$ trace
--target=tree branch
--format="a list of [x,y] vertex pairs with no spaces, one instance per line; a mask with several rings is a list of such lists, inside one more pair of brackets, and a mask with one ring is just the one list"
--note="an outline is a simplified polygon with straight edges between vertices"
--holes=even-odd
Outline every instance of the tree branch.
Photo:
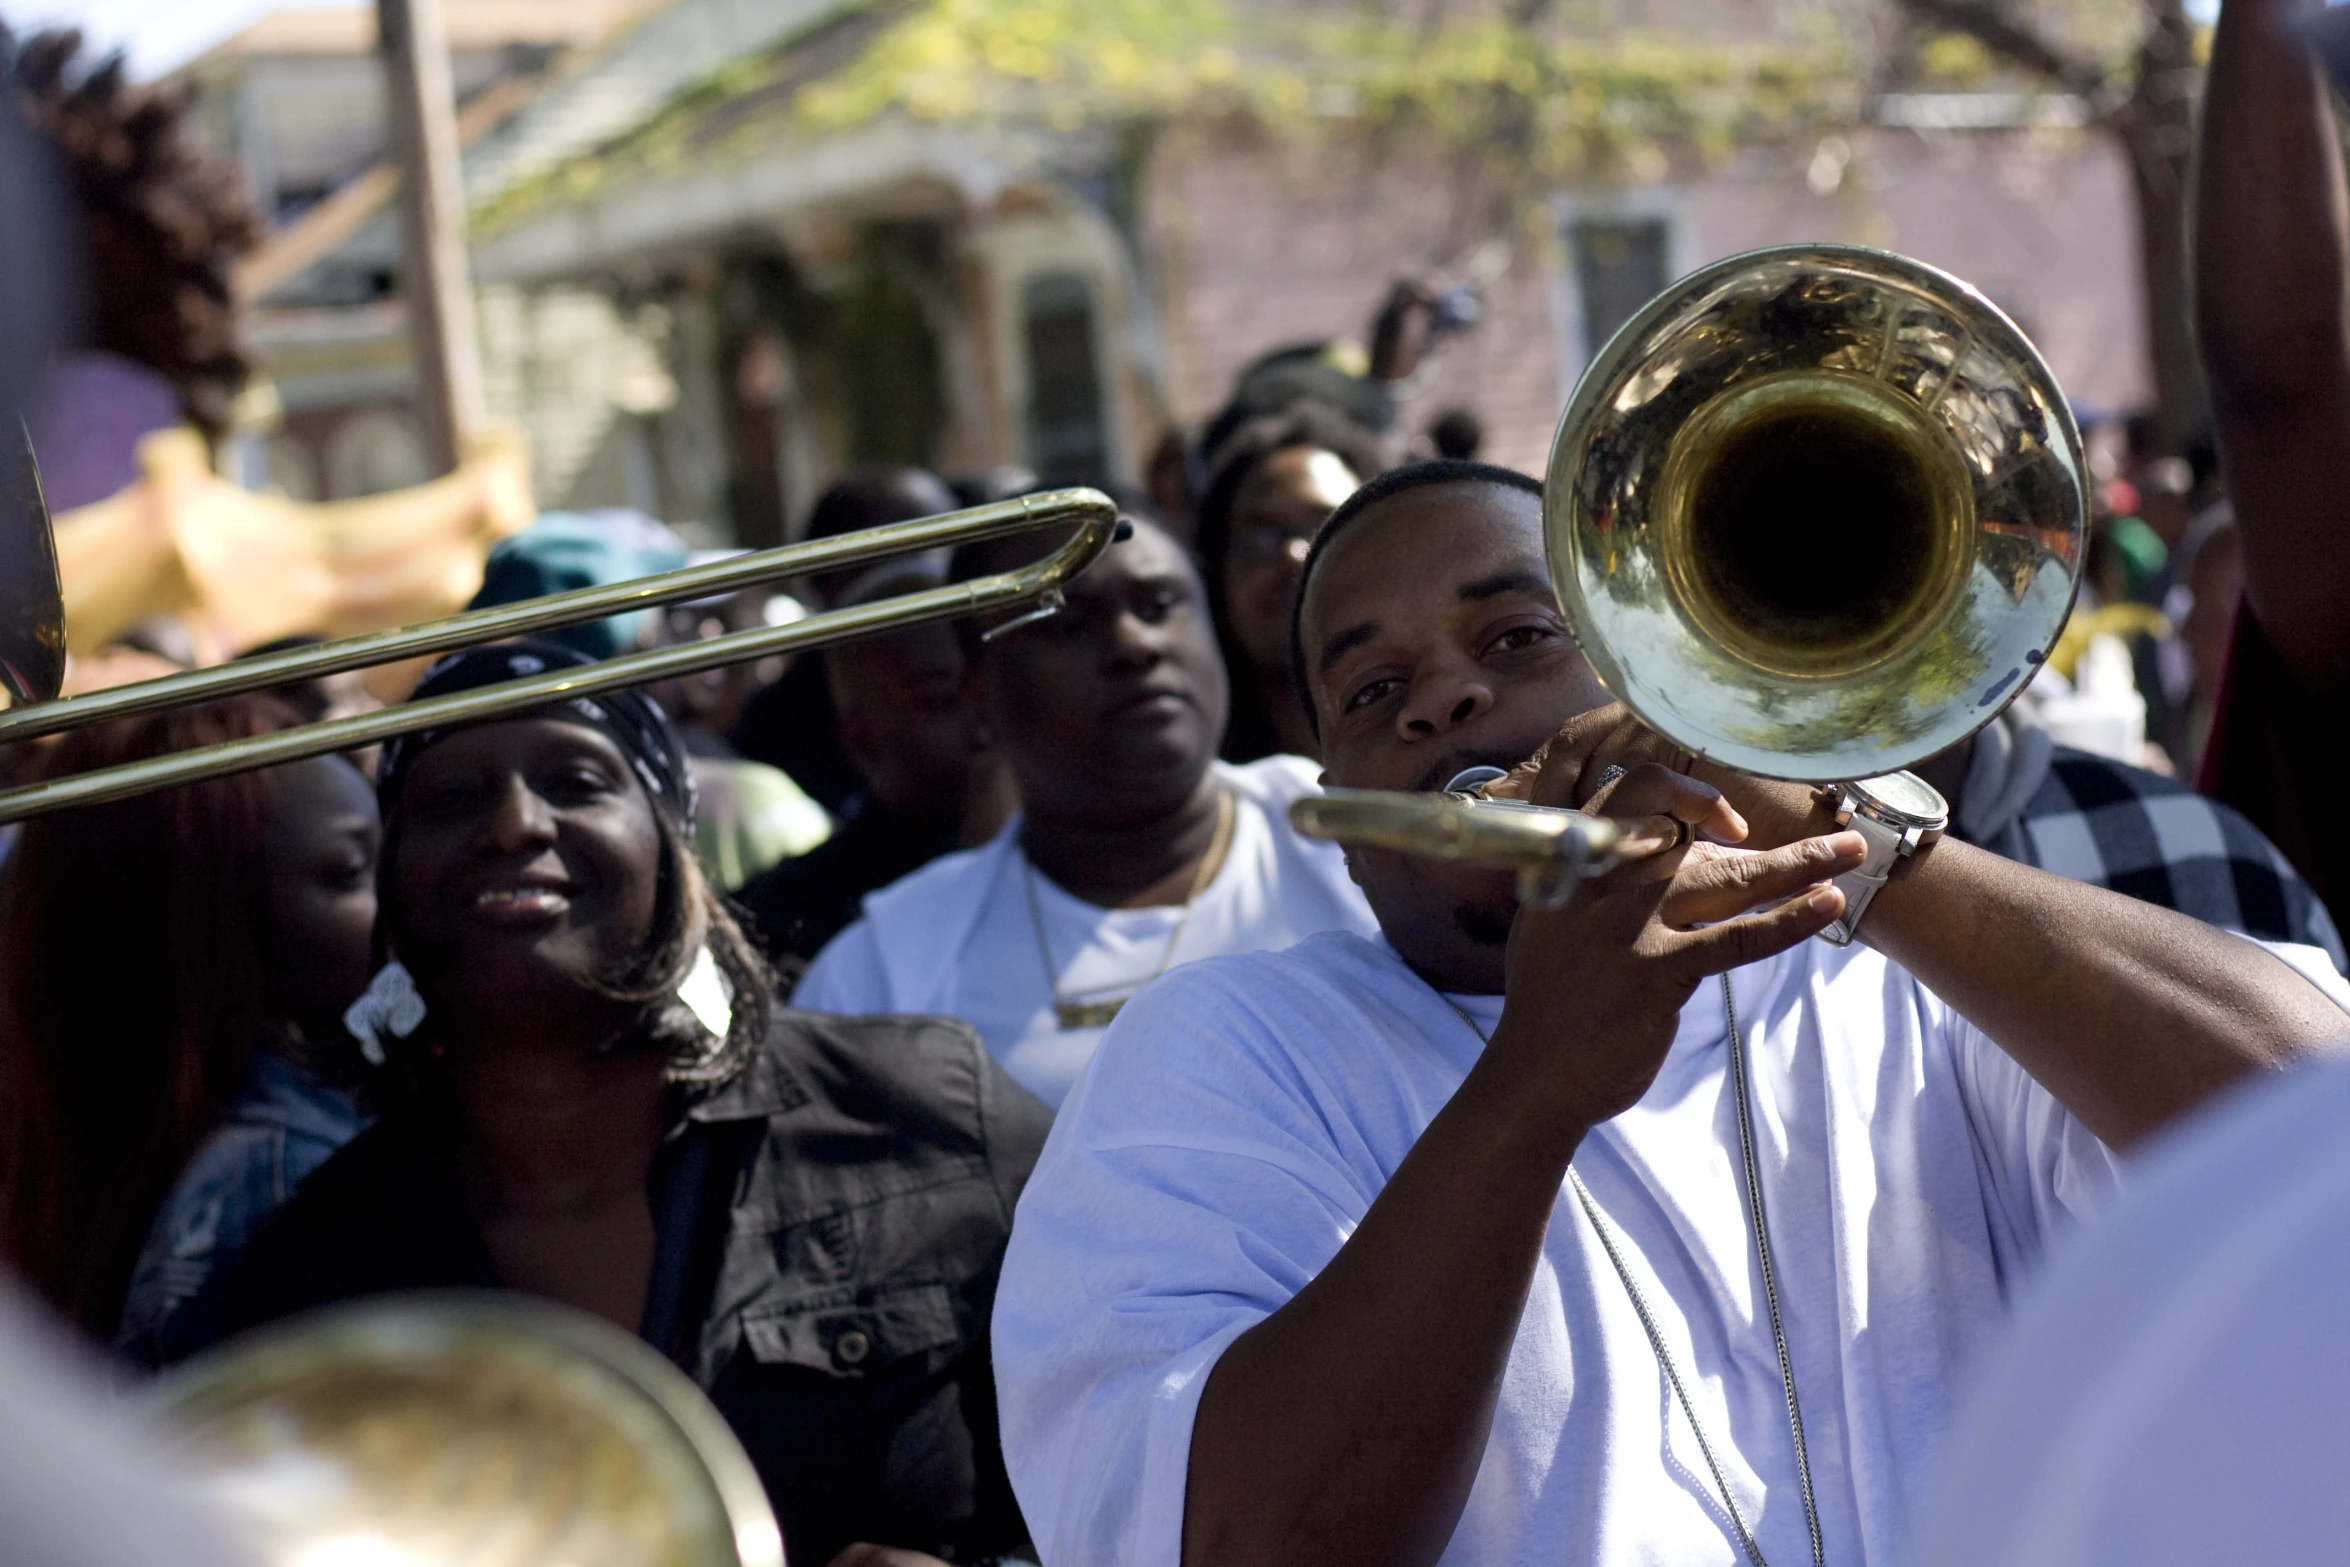
[[2056,86],[2097,103],[2106,75],[2092,62],[2073,57],[2023,23],[1993,0],[1904,0],[1904,4],[1914,13],[1975,38],[1986,47],[2025,68],[2050,79]]

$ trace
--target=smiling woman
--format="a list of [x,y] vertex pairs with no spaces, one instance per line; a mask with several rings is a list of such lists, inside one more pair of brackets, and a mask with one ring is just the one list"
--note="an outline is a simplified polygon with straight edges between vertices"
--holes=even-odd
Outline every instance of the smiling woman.
[[[775,1005],[772,978],[702,877],[691,850],[692,778],[677,736],[648,697],[626,691],[395,742],[383,755],[379,949],[386,962],[352,1020],[377,1057],[384,1118],[308,1182],[223,1285],[220,1317],[233,1330],[334,1300],[421,1287],[505,1288],[561,1300],[634,1330],[692,1374],[734,1426],[768,1485],[793,1559],[823,1564],[862,1542],[971,1560],[1018,1548],[1024,1534],[998,1459],[984,1330],[1013,1202],[1042,1142],[1046,1113],[1000,1074],[969,1032],[944,1020],[819,1018]],[[421,699],[588,660],[553,645],[522,643],[454,654],[417,687]]]

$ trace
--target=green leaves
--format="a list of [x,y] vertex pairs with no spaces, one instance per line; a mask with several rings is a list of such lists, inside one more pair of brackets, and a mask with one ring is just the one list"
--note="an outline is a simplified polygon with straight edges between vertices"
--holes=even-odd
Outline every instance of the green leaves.
[[848,67],[801,90],[793,117],[802,130],[838,130],[896,111],[929,122],[1034,115],[1067,130],[1089,120],[1171,113],[1239,84],[1235,20],[1219,0],[927,0],[872,44]]
[[1513,20],[1470,0],[1407,9],[1401,0],[1318,7],[1291,0],[915,0],[863,9],[760,58],[739,61],[688,90],[616,143],[497,197],[473,216],[488,232],[547,202],[586,200],[613,179],[707,160],[768,155],[784,144],[846,132],[896,116],[920,123],[1056,133],[1187,119],[1244,119],[1285,138],[1400,131],[1475,162],[1480,181],[1504,201],[1540,196],[1564,183],[1661,178],[1678,162],[1717,159],[1753,140],[1853,122],[1864,110],[1863,72],[1821,0],[1791,0],[1741,13],[1753,26],[1737,36],[1694,36],[1657,29],[1585,31]]
[[1092,123],[1178,116],[1242,115],[1274,130],[1315,133],[1346,124],[1420,129],[1444,146],[1486,149],[1544,180],[1606,173],[1669,141],[1720,154],[1748,136],[1856,106],[1858,89],[1842,42],[1824,25],[1789,36],[1703,41],[1654,31],[1593,35],[1543,32],[1496,15],[1448,14],[1429,24],[1368,12],[1340,16],[1260,4],[1242,12],[1217,0],[927,0],[840,71],[800,90],[792,118],[802,131],[840,130],[893,112],[930,122],[1033,118],[1061,131]]

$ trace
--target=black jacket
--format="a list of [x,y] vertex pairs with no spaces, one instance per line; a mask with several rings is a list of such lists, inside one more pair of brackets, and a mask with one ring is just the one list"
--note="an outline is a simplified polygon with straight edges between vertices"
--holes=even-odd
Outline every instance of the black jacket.
[[[1027,1539],[1001,1460],[988,1338],[992,1298],[1017,1195],[1040,1151],[1051,1113],[1004,1075],[969,1028],[943,1019],[843,1018],[782,1009],[765,1050],[728,1084],[684,1094],[653,1178],[658,1249],[644,1335],[688,1372],[725,1414],[765,1480],[794,1562],[822,1563],[858,1539],[977,1562],[1021,1548]],[[460,1190],[450,1116],[420,1110],[389,1115],[322,1166],[270,1221],[221,1284],[220,1319],[230,1332],[325,1303],[413,1288],[497,1287],[495,1271]]]

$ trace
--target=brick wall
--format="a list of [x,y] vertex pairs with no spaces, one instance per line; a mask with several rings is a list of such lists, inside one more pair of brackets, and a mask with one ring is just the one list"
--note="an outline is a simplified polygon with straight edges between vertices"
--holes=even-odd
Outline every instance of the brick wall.
[[1811,239],[1843,240],[1902,251],[1970,281],[2018,319],[2045,355],[2071,400],[2108,412],[2140,409],[2151,399],[2134,212],[2123,156],[2111,141],[2066,130],[1933,134],[1880,128],[1851,139],[1852,155],[1833,192],[1816,196],[1804,180],[1803,159],[1755,160],[1690,187],[1687,200],[1696,262],[1761,245]]
[[[1245,131],[1206,127],[1168,135],[1154,151],[1143,191],[1143,247],[1158,308],[1171,402],[1179,418],[1198,421],[1223,403],[1241,366],[1270,349],[1303,340],[1342,336],[1363,340],[1392,279],[1403,271],[1457,269],[1479,239],[1460,224],[1449,173],[1436,157],[1369,150],[1336,140],[1317,146],[1277,146]],[[1469,404],[1486,420],[1488,458],[1540,470],[1562,400],[1549,272],[1542,244],[1513,244],[1507,270],[1487,292],[1484,320],[1475,332],[1449,343],[1401,414],[1405,428],[1417,430],[1447,407]]]
[[[1809,147],[1764,150],[1653,190],[1560,197],[1671,214],[1676,267],[1691,267],[1759,245],[1837,239],[1900,249],[1968,278],[2024,320],[2073,398],[2105,410],[2140,407],[2149,393],[2127,175],[2110,144],[2075,133],[1999,132],[1926,135],[1874,129],[1852,136],[1832,182]],[[1168,397],[1178,418],[1200,420],[1222,403],[1240,367],[1271,348],[1334,335],[1362,339],[1392,277],[1405,270],[1469,268],[1478,236],[1458,209],[1468,204],[1455,171],[1432,155],[1332,138],[1316,146],[1279,145],[1245,129],[1189,128],[1161,138],[1143,181],[1141,241],[1164,344]],[[1445,408],[1465,403],[1485,420],[1488,458],[1538,472],[1582,353],[1567,292],[1564,254],[1551,213],[1486,254],[1507,263],[1488,289],[1482,326],[1449,346],[1403,411],[1404,427],[1416,431]]]

